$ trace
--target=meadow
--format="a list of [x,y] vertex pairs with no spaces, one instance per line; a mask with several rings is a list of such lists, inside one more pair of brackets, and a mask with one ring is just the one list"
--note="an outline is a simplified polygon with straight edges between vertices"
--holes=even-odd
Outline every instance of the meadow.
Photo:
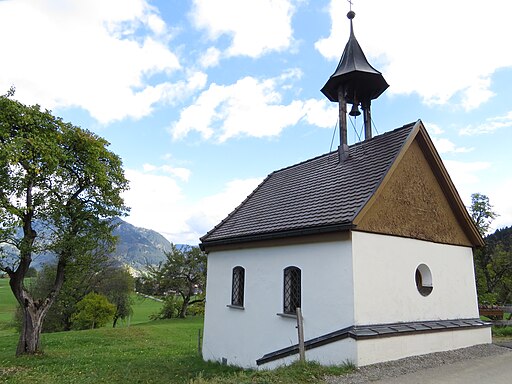
[[134,296],[133,315],[131,319],[120,324],[115,328],[107,327],[91,330],[51,333],[42,335],[42,354],[35,356],[14,357],[18,336],[14,328],[12,319],[16,304],[8,285],[8,279],[0,279],[0,383],[82,384],[105,383],[179,383],[202,384],[267,383],[319,383],[326,374],[338,375],[353,369],[349,366],[326,368],[312,363],[295,365],[269,372],[246,370],[214,363],[204,362],[198,352],[198,331],[202,332],[203,318],[199,317],[153,321],[148,320],[149,315],[158,311],[162,303]]

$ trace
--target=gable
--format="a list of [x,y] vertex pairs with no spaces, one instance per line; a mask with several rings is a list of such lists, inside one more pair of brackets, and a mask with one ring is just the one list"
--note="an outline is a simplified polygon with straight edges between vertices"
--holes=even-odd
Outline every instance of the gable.
[[390,172],[385,183],[375,195],[369,208],[356,219],[358,230],[378,233],[382,233],[455,245],[472,246],[472,242],[468,236],[461,221],[440,182],[440,175],[436,175],[422,148],[420,140],[416,137],[409,146]]

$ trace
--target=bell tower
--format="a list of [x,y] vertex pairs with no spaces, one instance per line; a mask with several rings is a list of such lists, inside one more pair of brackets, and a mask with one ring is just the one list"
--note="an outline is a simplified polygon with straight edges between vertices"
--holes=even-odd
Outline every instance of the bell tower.
[[351,9],[347,15],[350,22],[350,35],[338,65],[335,71],[330,77],[324,86],[321,91],[330,101],[339,103],[340,147],[339,146],[340,161],[344,161],[348,156],[347,129],[347,103],[353,105],[348,115],[353,116],[360,116],[359,105],[363,112],[365,140],[372,138],[371,121],[371,100],[378,98],[389,86],[381,73],[369,64],[358,42],[355,37],[353,29],[353,20],[356,14]]

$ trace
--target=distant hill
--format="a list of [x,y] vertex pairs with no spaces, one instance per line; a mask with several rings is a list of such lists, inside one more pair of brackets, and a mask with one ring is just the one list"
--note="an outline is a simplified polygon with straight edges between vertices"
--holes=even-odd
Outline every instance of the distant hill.
[[[132,268],[138,270],[144,269],[148,264],[155,265],[165,260],[165,252],[171,250],[171,243],[163,236],[157,232],[152,230],[137,227],[126,222],[119,218],[114,219],[119,224],[114,231],[114,235],[118,236],[118,242],[115,250],[110,256],[119,262]],[[53,262],[55,259],[54,255],[48,253],[35,256],[32,263],[35,268],[39,269],[45,264]],[[5,261],[16,260],[15,251],[12,247],[4,245],[4,250],[7,254]],[[185,246],[177,244],[178,247]]]
[[120,219],[115,219],[119,221],[118,227],[114,231],[114,235],[119,237],[116,249],[112,256],[123,263],[137,270],[143,269],[147,264],[155,265],[164,260],[165,258],[164,252],[171,250],[171,243],[163,236],[159,233],[153,230],[136,227]]

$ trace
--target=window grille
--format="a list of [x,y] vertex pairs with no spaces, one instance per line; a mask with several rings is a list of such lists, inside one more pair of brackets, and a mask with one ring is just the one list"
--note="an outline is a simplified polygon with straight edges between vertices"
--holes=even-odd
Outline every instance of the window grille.
[[296,314],[296,308],[301,306],[301,270],[296,267],[289,267],[284,270],[284,296],[283,301],[284,305],[283,312],[286,314]]
[[245,272],[244,267],[238,266],[233,268],[232,285],[232,292],[231,305],[243,307],[244,305],[244,288]]

